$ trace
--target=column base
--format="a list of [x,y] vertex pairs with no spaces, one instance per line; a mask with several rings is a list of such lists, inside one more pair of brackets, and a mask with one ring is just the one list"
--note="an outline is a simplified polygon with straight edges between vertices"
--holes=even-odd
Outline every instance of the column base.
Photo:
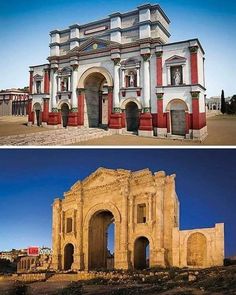
[[110,115],[109,126],[110,129],[121,129],[122,127],[122,114],[120,113],[115,113]]
[[204,127],[198,130],[192,130],[192,136],[193,140],[198,140],[203,141],[205,138],[206,140],[206,138],[208,134],[207,130],[207,126]]
[[157,128],[157,137],[162,138],[166,138],[167,136],[167,128]]
[[78,113],[76,112],[70,112],[68,118],[68,126],[78,126]]
[[153,131],[152,116],[151,113],[142,113],[140,116],[139,126],[139,130],[146,131],[150,131],[154,132]]
[[149,137],[153,137],[154,133],[152,129],[152,131],[144,130],[138,130],[138,135],[140,136]]
[[54,112],[50,113],[49,112],[48,125],[57,125],[61,123],[60,120],[60,113]]

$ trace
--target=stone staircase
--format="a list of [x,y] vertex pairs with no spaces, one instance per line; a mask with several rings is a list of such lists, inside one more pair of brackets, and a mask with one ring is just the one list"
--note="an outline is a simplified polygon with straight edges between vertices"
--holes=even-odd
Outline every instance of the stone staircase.
[[94,128],[66,128],[68,129],[60,128],[62,129],[57,129],[45,131],[34,133],[17,135],[0,137],[0,145],[19,146],[27,146],[29,145],[34,146],[67,145],[89,140],[103,137],[112,135],[111,131],[102,129]]

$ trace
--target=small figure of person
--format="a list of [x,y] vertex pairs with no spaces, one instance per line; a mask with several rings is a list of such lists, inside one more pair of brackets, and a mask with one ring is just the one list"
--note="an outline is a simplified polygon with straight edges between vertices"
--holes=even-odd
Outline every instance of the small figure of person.
[[130,75],[130,85],[128,86],[133,87],[134,87],[134,79],[135,77],[133,72],[131,72]]
[[174,73],[174,78],[173,76],[175,84],[176,86],[180,85],[181,81],[181,74],[179,70],[179,69],[178,67]]

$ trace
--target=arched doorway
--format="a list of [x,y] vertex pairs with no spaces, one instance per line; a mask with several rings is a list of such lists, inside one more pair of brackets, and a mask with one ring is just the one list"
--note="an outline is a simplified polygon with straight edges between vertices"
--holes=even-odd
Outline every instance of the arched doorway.
[[61,108],[62,124],[65,129],[68,125],[69,108],[69,106],[65,103],[63,103],[61,107]]
[[106,79],[103,74],[95,72],[90,74],[85,80],[84,84],[85,92],[85,98],[84,121],[84,125],[88,127],[102,127],[102,126],[106,127],[108,123],[108,88]]
[[66,245],[64,249],[64,270],[68,270],[71,269],[72,265],[74,261],[74,246],[70,243]]
[[42,112],[41,105],[39,103],[35,103],[34,105],[34,109],[33,107],[35,114],[35,118],[37,126],[41,126],[42,122]]
[[[107,211],[100,211],[94,214],[90,220],[89,229],[88,257],[88,270],[103,269],[112,269],[114,266],[114,247],[115,249],[114,243],[115,229],[114,225],[112,226],[114,222],[114,217],[111,212],[106,210]],[[110,245],[110,250],[109,248]]]
[[186,132],[186,117],[185,112],[188,110],[186,105],[185,102],[179,99],[173,99],[169,104],[167,108],[169,108],[170,113],[171,129],[171,134],[176,135],[185,136]]
[[133,102],[130,102],[126,104],[126,109],[125,107],[126,115],[126,119],[127,131],[130,131],[137,132],[139,127],[139,112],[137,104]]
[[203,266],[206,264],[207,250],[207,245],[206,238],[203,234],[199,233],[193,233],[195,234],[191,234],[187,242],[187,265],[190,266]]
[[149,256],[150,252],[149,245],[149,240],[145,237],[140,237],[136,239],[134,245],[134,268],[137,269],[142,269],[149,268]]

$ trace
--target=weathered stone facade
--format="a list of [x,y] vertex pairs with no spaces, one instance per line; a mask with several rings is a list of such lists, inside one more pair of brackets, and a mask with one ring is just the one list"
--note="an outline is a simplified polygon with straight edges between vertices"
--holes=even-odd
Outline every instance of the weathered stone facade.
[[[90,270],[102,268],[107,268],[107,229],[110,223],[114,223],[114,269],[142,269],[148,267],[165,266],[190,267],[207,267],[223,264],[224,252],[224,233],[223,224],[218,224],[212,229],[179,230],[179,203],[175,188],[175,175],[168,176],[162,171],[153,174],[150,170],[146,169],[134,172],[127,170],[119,169],[115,170],[100,168],[82,181],[76,182],[69,191],[64,194],[64,199],[55,199],[53,206],[53,246],[52,269],[57,270]],[[149,244],[149,260],[146,250]]]

